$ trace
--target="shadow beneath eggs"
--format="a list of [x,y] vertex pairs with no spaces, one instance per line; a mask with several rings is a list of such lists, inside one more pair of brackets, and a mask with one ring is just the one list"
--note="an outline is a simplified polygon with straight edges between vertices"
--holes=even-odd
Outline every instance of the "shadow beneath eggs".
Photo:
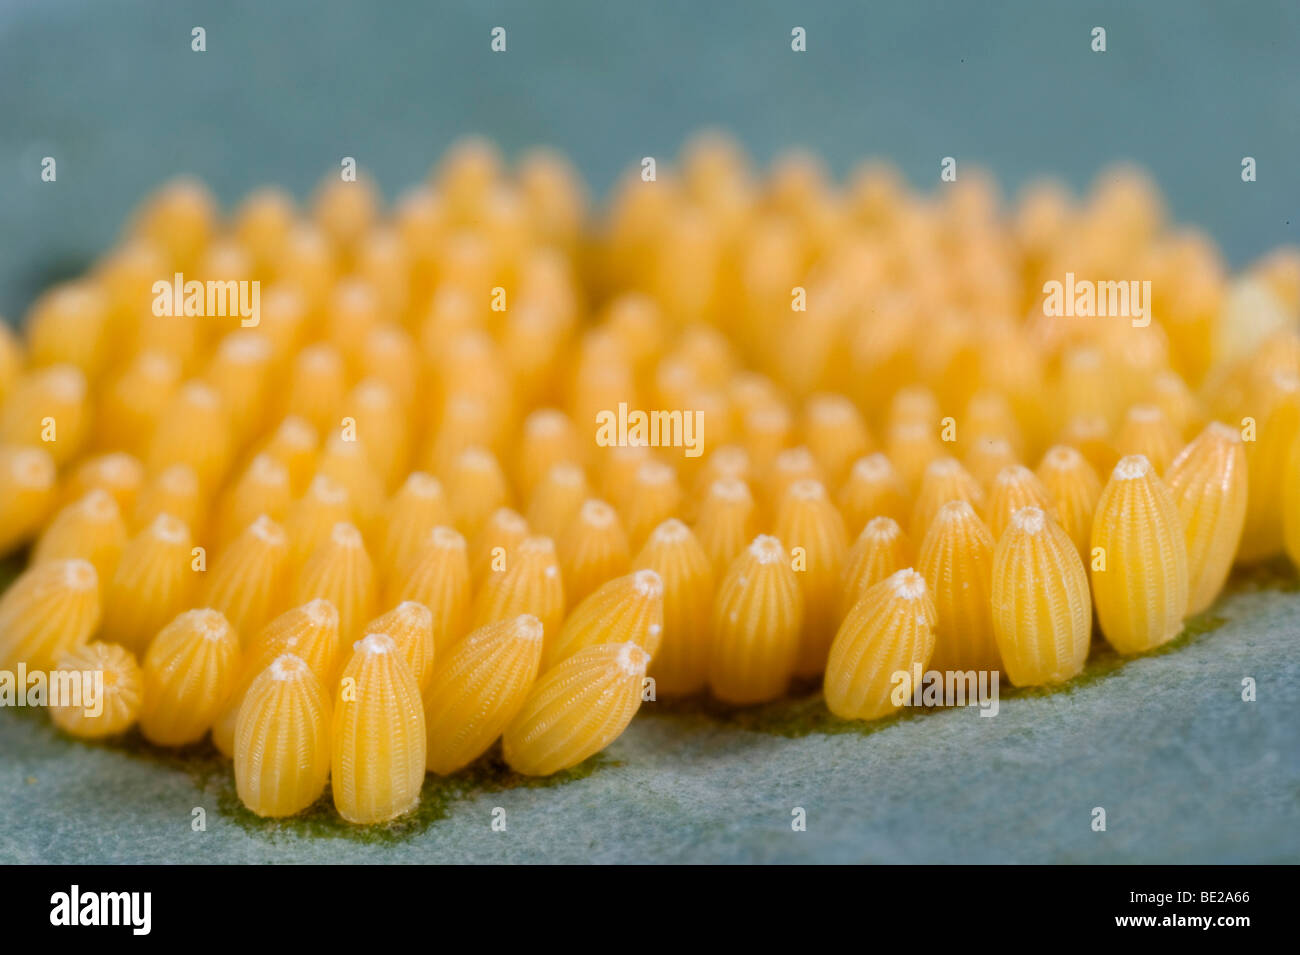
[[549,788],[587,777],[604,767],[619,764],[599,753],[576,767],[549,777],[529,777],[516,773],[505,764],[497,744],[492,751],[464,770],[447,777],[426,774],[418,805],[410,813],[383,825],[354,825],[343,819],[334,808],[329,783],[320,799],[313,806],[296,816],[284,819],[267,819],[250,812],[238,797],[232,772],[228,768],[216,787],[217,806],[221,814],[251,834],[267,837],[272,841],[281,836],[341,838],[364,844],[398,844],[424,832],[437,822],[448,817],[456,803],[484,794],[524,788]]
[[0,593],[1,595],[26,567],[28,554],[25,549],[21,552],[12,554],[0,559]]
[[[248,810],[239,799],[231,761],[219,752],[209,740],[181,748],[160,747],[147,741],[136,728],[119,738],[100,741],[76,740],[80,745],[104,749],[188,775],[197,790],[213,798],[219,815],[248,833],[272,841],[291,838],[341,838],[364,844],[397,844],[423,833],[438,821],[449,817],[455,804],[483,794],[530,788],[550,788],[590,776],[602,768],[618,766],[619,762],[599,753],[576,767],[548,777],[528,777],[512,771],[502,758],[499,744],[468,768],[445,778],[427,773],[418,806],[407,814],[384,825],[355,825],[344,820],[334,808],[329,784],[314,805],[291,818],[265,819]],[[44,714],[30,709],[22,715],[43,720]],[[63,736],[45,719],[49,732]]]
[[1285,593],[1300,592],[1300,573],[1287,557],[1280,556],[1243,568],[1236,568],[1231,576],[1218,600],[1239,593],[1250,593],[1269,590]]
[[816,733],[828,735],[844,733],[870,735],[901,722],[925,717],[933,711],[919,708],[905,708],[894,715],[871,721],[844,720],[831,713],[823,701],[820,678],[796,680],[786,698],[767,703],[741,707],[723,703],[705,694],[656,700],[653,706],[645,703],[640,712],[654,718],[664,718],[688,723],[716,725],[789,738],[797,738]]

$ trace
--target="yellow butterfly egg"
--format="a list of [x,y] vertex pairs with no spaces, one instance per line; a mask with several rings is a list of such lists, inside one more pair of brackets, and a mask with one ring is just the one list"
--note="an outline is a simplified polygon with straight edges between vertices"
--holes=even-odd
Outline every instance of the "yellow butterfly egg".
[[260,446],[259,453],[264,453],[284,466],[289,474],[291,494],[297,499],[305,492],[316,471],[319,442],[319,433],[307,420],[294,416],[286,416],[264,442]]
[[604,501],[589,499],[583,503],[559,539],[558,551],[568,605],[574,606],[604,582],[627,571],[630,560],[630,545],[618,512]]
[[775,699],[785,692],[798,662],[804,610],[803,596],[787,550],[777,538],[760,534],[733,562],[718,587],[713,610],[713,636],[709,659],[709,686],[714,695],[725,702],[744,704]]
[[806,447],[796,447],[783,450],[777,454],[771,463],[765,476],[764,489],[764,498],[768,511],[774,515],[778,512],[787,491],[791,485],[802,479],[822,483],[824,476],[816,459]]
[[713,481],[700,505],[694,529],[696,536],[713,566],[715,577],[720,579],[732,562],[753,539],[757,521],[756,508],[749,486],[740,478],[724,477]]
[[90,424],[90,407],[87,381],[81,369],[68,364],[58,364],[29,370],[19,377],[0,411],[0,444],[42,447],[58,465],[66,464],[76,456],[85,441]]
[[508,561],[508,556],[529,534],[529,526],[522,516],[513,510],[503,507],[494,512],[481,526],[470,547],[471,575],[476,582],[481,582],[489,573],[502,573]]
[[886,455],[874,453],[855,461],[837,496],[837,500],[849,534],[859,533],[869,520],[877,516],[890,517],[902,526],[909,522],[911,510],[906,489],[901,478]]
[[93,565],[84,559],[50,561],[34,565],[18,576],[0,598],[0,669],[14,671],[20,662],[30,671],[51,669],[66,652],[87,642],[100,622],[99,580]]
[[722,479],[735,479],[746,483],[754,477],[749,456],[742,446],[733,444],[725,444],[717,447],[704,458],[704,462],[696,476],[693,494],[693,503],[697,506],[706,498],[714,481]]
[[884,516],[870,519],[846,555],[840,575],[837,614],[840,621],[869,588],[911,564],[912,545],[896,521]]
[[[405,328],[395,324],[385,323],[370,330],[363,340],[358,358],[361,376],[382,380],[392,388],[398,401],[406,412],[412,411],[420,376],[418,354],[415,342]],[[421,423],[418,415],[412,417],[410,424],[417,425]]]
[[634,567],[656,572],[663,584],[663,637],[651,660],[650,675],[655,679],[657,689],[668,695],[684,695],[699,692],[705,688],[708,676],[709,628],[713,598],[713,569],[708,556],[688,526],[676,519],[670,519],[657,527],[633,562]]
[[281,610],[288,591],[289,557],[289,542],[284,530],[268,516],[258,516],[218,557],[198,588],[200,605],[220,611],[233,626],[242,644],[246,644],[258,630]]
[[905,487],[912,491],[918,488],[928,465],[943,454],[943,448],[938,436],[938,424],[907,422],[891,428],[887,435],[886,451]]
[[664,589],[662,580],[654,570],[638,570],[631,574],[609,581],[581,601],[570,614],[557,634],[547,639],[542,665],[545,671],[579,650],[598,643],[613,642],[635,642],[652,655],[656,652],[662,638]]
[[205,379],[216,391],[228,413],[233,440],[238,444],[248,437],[263,409],[270,382],[273,355],[271,343],[261,333],[244,329],[227,334],[221,339],[205,373]]
[[442,477],[457,528],[471,537],[496,509],[510,504],[509,490],[497,459],[489,450],[481,447],[470,447],[458,455]]
[[427,472],[416,471],[409,474],[399,489],[388,501],[381,521],[382,531],[379,566],[383,573],[391,577],[403,571],[420,550],[435,527],[450,524],[451,515],[441,483]]
[[202,526],[198,523],[201,501],[198,480],[192,468],[187,465],[179,464],[170,466],[147,479],[138,496],[128,524],[128,530],[132,533],[138,533],[161,516],[168,515],[180,520],[193,530]]
[[429,186],[420,185],[409,190],[397,201],[393,213],[395,226],[412,259],[412,274],[413,293],[430,291],[434,262],[440,250],[440,241],[447,228],[447,206],[442,196]]
[[1107,420],[1099,415],[1081,415],[1070,419],[1060,437],[1060,443],[1072,446],[1079,450],[1099,475],[1109,473],[1120,456],[1111,438],[1111,429]]
[[1231,569],[1245,523],[1248,487],[1246,454],[1238,431],[1218,422],[1212,422],[1173,459],[1165,478],[1183,521],[1188,555],[1189,595],[1187,614],[1196,614],[1209,607],[1221,590]]
[[439,660],[424,696],[427,735],[426,766],[431,771],[445,776],[462,768],[481,756],[508,726],[523,705],[539,673],[543,646],[543,625],[534,615],[524,615],[491,623],[470,633]]
[[571,246],[576,241],[586,214],[584,188],[576,171],[566,159],[546,149],[535,149],[521,158],[517,171],[518,181],[535,226],[547,242],[563,247]]
[[[426,434],[420,460],[427,467],[449,481],[449,474],[459,467],[466,467],[471,471],[478,467],[492,467],[488,462],[458,461],[467,451],[494,454],[501,445],[507,420],[502,408],[496,407],[490,398],[472,392],[464,393],[452,390],[446,397],[432,430]],[[506,478],[502,474],[501,481],[503,486]]]
[[529,497],[527,511],[528,524],[541,534],[559,539],[565,530],[573,521],[582,505],[590,497],[590,489],[584,472],[580,466],[563,461],[553,466],[535,482]]
[[160,418],[149,445],[145,460],[149,472],[155,472],[174,464],[184,464],[193,469],[201,488],[208,492],[219,486],[231,462],[233,434],[229,413],[217,391],[205,383],[194,380],[181,385]]
[[822,673],[829,647],[839,621],[836,612],[836,598],[839,592],[839,577],[848,546],[847,534],[841,517],[820,482],[803,479],[790,485],[781,502],[775,526],[775,534],[789,549],[793,568],[803,596],[804,612],[799,658],[796,664],[796,676],[810,676]]
[[114,377],[103,391],[95,427],[98,447],[122,448],[133,454],[143,453],[154,430],[181,381],[182,366],[178,358],[164,350],[150,348],[140,352]]
[[625,293],[610,302],[604,314],[604,325],[619,343],[638,377],[643,377],[650,371],[662,354],[665,344],[666,329],[663,313],[653,298],[636,293]]
[[105,588],[102,639],[120,644],[142,656],[158,632],[187,606],[198,583],[189,529],[181,520],[163,513],[127,542],[123,549],[114,574]]
[[234,755],[235,735],[239,708],[252,681],[277,658],[284,654],[292,654],[308,664],[322,687],[332,687],[342,652],[337,609],[328,600],[318,599],[286,611],[269,622],[247,642],[241,653],[240,675],[222,713],[212,727],[212,739],[218,750],[229,757]]
[[936,641],[932,664],[936,670],[1001,670],[1001,662],[994,634],[990,600],[992,578],[994,541],[989,530],[970,505],[963,501],[953,501],[941,507],[922,542],[916,568],[925,578],[935,603],[937,614]]
[[545,776],[575,766],[609,746],[623,732],[639,708],[649,656],[637,643],[602,643],[579,651],[546,673],[536,684],[503,735],[503,754],[511,768],[526,775]]
[[204,185],[190,178],[178,178],[169,182],[150,196],[138,211],[131,230],[133,235],[147,239],[163,251],[175,267],[182,268],[195,262],[215,232],[218,214],[216,202]]
[[356,643],[351,658],[343,670],[333,710],[331,737],[331,774],[334,803],[342,818],[356,824],[382,823],[411,811],[417,805],[425,772],[426,754],[426,730],[423,708],[416,679],[393,640],[382,634],[369,634]]
[[1020,465],[1011,465],[998,474],[991,486],[986,518],[989,528],[995,541],[1000,540],[1016,511],[1026,507],[1036,507],[1047,513],[1051,519],[1055,518],[1054,504],[1047,489],[1033,471]]
[[1257,562],[1277,555],[1284,550],[1282,505],[1290,490],[1285,485],[1287,465],[1294,442],[1300,438],[1300,377],[1279,373],[1267,378],[1250,403],[1247,427],[1253,422],[1253,439],[1245,442],[1248,482],[1248,500],[1245,524],[1237,557],[1238,562]]
[[144,239],[126,236],[119,246],[104,256],[96,270],[110,308],[110,327],[114,333],[128,333],[142,305],[147,306],[154,297],[153,284],[157,277],[168,270],[168,264],[162,250],[154,244]]
[[371,621],[363,628],[366,634],[380,633],[391,638],[406,661],[421,691],[427,686],[432,675],[435,662],[436,648],[434,637],[434,616],[429,607],[413,601],[405,601]]
[[411,438],[405,411],[396,392],[384,381],[372,378],[360,380],[344,399],[342,411],[355,422],[356,434],[366,447],[374,470],[385,488],[390,487],[405,470],[409,459]]
[[980,514],[985,510],[985,494],[980,484],[954,457],[938,457],[926,467],[921,483],[913,505],[910,527],[912,536],[923,538],[939,509],[944,504],[954,500],[965,500]]
[[1200,401],[1180,376],[1174,371],[1166,371],[1157,375],[1150,384],[1147,398],[1152,405],[1159,407],[1180,438],[1185,438],[1204,424],[1205,414]]
[[603,496],[616,504],[620,494],[626,494],[628,488],[634,480],[636,473],[643,464],[652,461],[653,455],[649,447],[637,444],[601,447],[597,461],[600,491]]
[[583,461],[582,446],[573,422],[560,409],[542,408],[532,412],[524,419],[516,467],[519,486],[526,495],[531,495],[538,484],[558,465],[581,466]]
[[[409,254],[397,231],[385,223],[375,223],[357,238],[353,251],[354,269],[357,275],[371,286],[378,300],[380,314],[404,314],[409,302],[408,282],[411,262]],[[366,332],[367,337],[376,330],[384,327],[382,320]]]
[[21,375],[25,359],[23,344],[7,323],[0,321],[0,404],[3,404],[14,385]]
[[434,611],[432,634],[436,653],[439,657],[468,631],[471,610],[472,584],[465,539],[451,527],[439,526],[430,531],[424,544],[407,565],[403,572],[390,580],[385,600],[389,605],[409,601],[420,603]]
[[682,501],[682,494],[676,473],[671,466],[657,461],[649,461],[638,467],[629,486],[619,489],[616,504],[625,527],[630,548],[635,551],[640,548],[656,526],[677,513]]
[[318,475],[331,479],[346,490],[356,524],[368,533],[372,531],[381,515],[386,498],[384,484],[372,463],[372,453],[360,437],[348,438],[341,428],[330,435],[320,456]]
[[992,595],[994,630],[1000,655],[1010,680],[1018,686],[1060,683],[1080,673],[1086,660],[1091,640],[1091,601],[1086,570],[1067,533],[1040,508],[1029,506],[1015,511],[995,550]]
[[56,466],[50,453],[38,447],[21,447],[5,445],[0,447],[0,555],[4,555],[21,546],[37,533],[54,503],[56,495]]
[[139,719],[142,733],[152,743],[167,746],[181,746],[200,741],[222,713],[239,677],[240,651],[238,638],[224,617],[215,610],[197,609],[181,613],[159,631],[150,644],[143,663],[143,702]]
[[939,417],[939,403],[933,392],[920,385],[909,385],[898,390],[889,401],[888,426],[890,430],[902,424],[921,424],[930,425],[937,424]]
[[835,394],[819,394],[809,398],[804,409],[803,435],[807,446],[817,461],[829,486],[839,487],[843,482],[852,464],[872,450],[872,440],[866,424],[858,410],[848,398]]
[[[553,400],[562,355],[567,344],[568,321],[572,314],[565,305],[549,299],[539,302],[523,302],[508,310],[502,332],[502,351],[514,380],[516,396],[522,403]],[[516,478],[522,481],[522,474],[516,466]]]
[[972,396],[968,402],[962,422],[964,435],[975,438],[976,442],[966,445],[972,448],[981,439],[993,439],[1005,441],[1014,456],[1018,456],[1023,450],[1023,438],[1011,403],[1006,396],[996,391],[982,391]]
[[1084,417],[1101,419],[1111,423],[1118,417],[1120,396],[1116,394],[1111,370],[1102,349],[1089,343],[1070,349],[1062,357],[1059,385],[1058,406],[1066,420]]
[[342,355],[337,348],[327,342],[317,342],[302,349],[293,359],[285,389],[284,408],[286,414],[306,422],[319,434],[326,434],[340,425],[340,412],[347,389],[346,367]]
[[232,541],[257,518],[264,516],[276,522],[284,521],[293,499],[288,468],[268,454],[257,454],[250,462],[245,470],[223,496],[217,527],[219,545],[224,546]]
[[111,581],[127,539],[127,531],[114,498],[105,490],[91,490],[85,496],[62,509],[41,534],[32,554],[32,564],[54,560],[79,558],[92,562],[101,581]]
[[891,714],[902,704],[897,701],[898,672],[911,674],[916,667],[924,671],[935,647],[936,610],[924,577],[912,569],[903,569],[869,588],[846,616],[834,639],[827,664],[824,685],[826,703],[831,712],[844,719],[869,720]]
[[336,248],[349,253],[371,227],[379,213],[380,200],[377,188],[369,178],[361,176],[352,182],[346,182],[334,177],[324,179],[314,195],[311,212],[313,220]]
[[99,489],[109,492],[113,497],[121,513],[128,514],[132,511],[145,478],[144,468],[136,458],[125,452],[114,452],[83,459],[62,488],[61,499],[65,504],[82,498],[88,491]]
[[377,597],[377,576],[360,531],[352,524],[340,521],[332,528],[329,536],[305,563],[294,582],[291,603],[300,604],[319,598],[327,599],[338,609],[341,638],[346,641],[357,636],[363,623],[372,616]]
[[286,192],[274,187],[264,187],[253,191],[241,202],[233,217],[233,234],[242,247],[248,250],[259,273],[265,272],[273,261],[293,225],[295,211],[293,199]]
[[81,280],[58,285],[38,298],[32,306],[25,323],[29,360],[36,367],[64,363],[76,367],[91,381],[97,378],[104,364],[110,315],[108,295],[94,280]]
[[471,621],[474,629],[499,620],[511,618],[525,613],[537,616],[549,633],[557,633],[565,611],[565,583],[551,538],[532,536],[521,542],[509,558],[506,571],[489,576],[475,597]]
[[982,489],[987,493],[998,473],[1006,468],[1018,463],[1017,453],[1011,443],[1002,437],[979,436],[972,444],[965,457],[965,464],[972,476]]
[[295,285],[303,295],[309,311],[319,310],[323,305],[330,287],[335,280],[337,263],[334,251],[326,236],[315,225],[299,220],[293,226],[285,238],[272,269],[278,280]]
[[354,514],[350,495],[346,488],[337,481],[324,475],[318,475],[312,480],[303,496],[290,506],[283,526],[290,542],[290,564],[300,569],[314,552],[324,544],[338,523],[352,521]]
[[1164,473],[1183,445],[1180,433],[1158,405],[1142,404],[1130,407],[1115,438],[1116,450],[1122,455],[1144,455],[1160,475]]
[[[138,353],[150,351],[165,355],[175,363],[178,381],[167,389],[163,406],[154,421],[155,427],[145,438],[151,439],[157,423],[176,394],[181,379],[197,370],[207,343],[207,330],[202,316],[185,314],[183,309],[164,308],[162,315],[155,315],[147,301],[143,308],[137,305],[123,311],[119,319],[126,327],[132,350]],[[147,454],[148,442],[135,450],[143,456]],[[151,401],[154,396],[144,392],[140,397]]]
[[315,803],[323,793],[330,769],[331,751],[329,733],[331,715],[329,697],[310,667],[298,657],[287,653],[275,659],[250,685],[239,710],[234,746],[234,768],[237,794],[246,807],[261,817],[281,817],[294,815]]
[[1147,651],[1174,638],[1180,632],[1188,604],[1188,554],[1182,519],[1170,490],[1143,456],[1129,456],[1119,461],[1101,495],[1091,533],[1091,579],[1097,615],[1104,636],[1121,654]]
[[[588,345],[576,359],[569,383],[565,386],[569,394],[567,406],[574,420],[596,423],[595,443],[601,448],[608,448],[606,467],[601,488],[603,494],[613,494],[619,483],[609,469],[614,466],[619,470],[635,471],[635,465],[650,459],[649,450],[645,443],[620,444],[617,424],[613,410],[634,397],[634,384],[626,361],[612,342],[607,357],[593,358],[590,353],[595,350]],[[633,448],[645,453],[639,455],[627,453]],[[629,427],[625,432],[627,440],[631,440]]]
[[57,670],[79,682],[82,688],[79,700],[51,701],[49,707],[50,716],[55,725],[71,736],[89,739],[98,739],[121,734],[134,725],[139,715],[143,693],[143,675],[134,655],[121,646],[97,641],[75,646],[64,653],[57,663]]
[[1054,514],[1069,535],[1082,559],[1088,561],[1092,523],[1101,490],[1101,484],[1093,467],[1078,449],[1065,445],[1055,445],[1045,453],[1036,473],[1046,490],[1052,505],[1049,512]]
[[[360,340],[381,321],[381,296],[372,283],[357,274],[341,276],[334,284],[327,297],[324,308],[325,316],[326,338],[341,348],[345,348]],[[369,227],[358,222],[358,229],[344,242],[336,243],[336,247],[349,246]],[[351,252],[347,247],[340,251]]]
[[793,420],[790,411],[782,404],[773,400],[744,412],[741,423],[743,434],[743,445],[748,454],[756,474],[766,474],[775,458],[788,444],[793,428]]

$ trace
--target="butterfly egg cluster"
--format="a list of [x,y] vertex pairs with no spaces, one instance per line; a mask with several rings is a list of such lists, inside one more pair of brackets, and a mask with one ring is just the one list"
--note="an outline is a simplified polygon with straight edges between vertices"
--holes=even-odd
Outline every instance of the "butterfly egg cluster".
[[254,192],[228,214],[194,181],[169,183],[142,206],[119,243],[84,275],[41,296],[17,335],[0,323],[0,556],[26,551],[27,568],[0,598],[0,665],[103,676],[95,711],[51,700],[52,719],[68,734],[98,739],[137,727],[157,746],[212,742],[232,760],[239,798],[261,816],[293,815],[329,791],[345,820],[379,824],[416,805],[426,773],[454,774],[497,746],[516,772],[546,775],[575,765],[613,742],[646,700],[706,692],[729,704],[758,704],[820,679],[829,709],[848,720],[894,712],[893,675],[918,668],[999,671],[1020,686],[1068,681],[1085,666],[1095,628],[1121,654],[1161,646],[1218,596],[1234,564],[1300,557],[1300,252],[1282,249],[1232,276],[1206,236],[1168,223],[1157,191],[1133,169],[1109,170],[1083,198],[1048,183],[1004,204],[989,178],[972,169],[923,198],[887,167],[868,163],[839,184],[807,153],[789,154],[761,173],[726,139],[710,134],[690,144],[678,164],[628,176],[597,215],[563,158],[536,151],[509,168],[487,143],[467,142],[390,206],[367,178],[328,180],[304,207],[276,188]]

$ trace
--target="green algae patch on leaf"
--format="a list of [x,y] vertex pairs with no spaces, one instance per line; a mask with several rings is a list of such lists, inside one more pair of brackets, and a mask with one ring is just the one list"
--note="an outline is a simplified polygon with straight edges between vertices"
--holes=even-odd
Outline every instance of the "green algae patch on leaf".
[[742,707],[728,705],[703,694],[694,696],[661,700],[641,710],[654,718],[670,719],[692,726],[720,726],[788,738],[797,738],[815,734],[853,734],[868,736],[901,722],[928,715],[923,708],[905,708],[892,716],[870,721],[843,720],[833,715],[826,706],[820,690],[820,680],[804,680],[796,683],[789,696],[764,704]]

